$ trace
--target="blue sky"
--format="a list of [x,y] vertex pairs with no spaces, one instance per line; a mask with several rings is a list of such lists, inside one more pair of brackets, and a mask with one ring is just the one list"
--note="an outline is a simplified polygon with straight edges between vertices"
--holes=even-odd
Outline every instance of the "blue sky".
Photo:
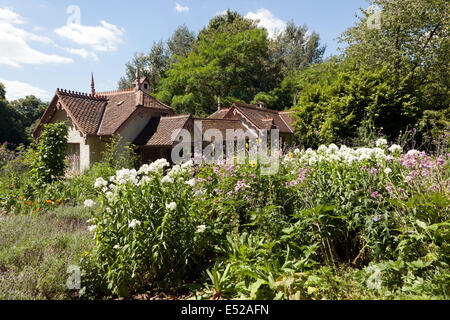
[[336,54],[339,45],[336,38],[356,21],[355,15],[360,7],[366,9],[370,4],[365,0],[277,0],[233,0],[229,1],[185,0],[170,1],[142,0],[89,0],[52,1],[36,0],[0,0],[0,81],[6,85],[8,99],[15,99],[33,93],[48,102],[58,87],[77,91],[90,92],[90,73],[94,72],[97,91],[116,90],[118,80],[125,73],[125,63],[129,61],[135,52],[148,52],[154,41],[169,38],[178,25],[185,23],[188,28],[197,32],[215,15],[229,8],[251,18],[259,18],[270,33],[282,30],[286,22],[292,20],[298,25],[306,24],[310,30],[319,33],[323,44],[327,46],[325,56]]

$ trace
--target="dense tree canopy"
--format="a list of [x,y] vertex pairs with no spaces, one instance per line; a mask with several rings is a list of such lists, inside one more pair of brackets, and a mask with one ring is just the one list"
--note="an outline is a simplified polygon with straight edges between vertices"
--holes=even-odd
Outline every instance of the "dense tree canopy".
[[[219,95],[223,106],[228,106],[234,101],[252,102],[255,97],[260,97],[269,102],[279,103],[277,99],[271,99],[270,92],[282,83],[284,76],[303,69],[309,65],[321,60],[324,50],[320,45],[318,35],[314,33],[309,34],[306,26],[298,27],[292,22],[288,24],[286,30],[275,39],[269,39],[267,30],[258,27],[256,21],[244,17],[236,12],[228,10],[225,14],[215,16],[206,27],[201,30],[188,56],[182,57],[170,66],[160,83],[156,95],[161,100],[171,105],[179,113],[193,113],[199,115],[207,115],[216,110]],[[292,106],[284,104],[275,106],[281,109]]]
[[39,99],[31,95],[23,99],[16,100],[9,102],[6,99],[6,91],[4,86],[1,82],[0,85],[0,143],[7,142],[13,145],[21,143],[28,143],[31,138],[31,134],[37,121],[42,115],[47,105]]
[[156,91],[160,81],[171,64],[176,61],[177,57],[186,57],[190,51],[195,39],[195,34],[188,29],[185,25],[180,25],[175,31],[171,37],[166,41],[154,42],[149,54],[136,53],[131,61],[126,64],[126,75],[120,79],[118,85],[120,90],[132,87],[136,72],[136,67],[138,67],[141,75],[148,78],[150,85],[150,91],[152,92]]

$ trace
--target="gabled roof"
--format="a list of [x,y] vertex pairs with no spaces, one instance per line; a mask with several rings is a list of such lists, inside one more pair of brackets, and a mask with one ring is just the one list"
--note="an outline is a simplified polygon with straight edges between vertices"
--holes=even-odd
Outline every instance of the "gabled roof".
[[239,114],[245,118],[256,128],[260,130],[269,130],[273,128],[279,129],[283,133],[294,133],[293,123],[294,121],[289,112],[281,112],[274,110],[246,104],[238,102],[234,102],[231,108],[223,109],[217,111],[208,118],[221,119],[231,118],[235,119],[235,113]]
[[66,111],[68,116],[74,123],[84,136],[91,135],[104,136],[108,136],[116,133],[127,120],[140,108],[164,115],[173,115],[174,113],[172,108],[162,103],[148,94],[140,90],[130,89],[98,93],[91,95],[58,89],[52,101],[49,105],[37,128],[33,133],[33,137],[38,137],[42,128],[42,124],[49,122],[53,113],[59,106]]
[[234,119],[214,119],[208,118],[206,119],[196,119],[194,120],[201,121],[202,121],[202,135],[203,133],[204,135],[207,130],[212,129],[218,130],[221,132],[223,140],[227,140],[227,129],[234,130],[241,130],[245,133],[249,130],[243,125],[241,121]]
[[[172,146],[175,141],[172,137],[173,133],[178,131],[184,128],[186,128],[188,121],[192,119],[190,115],[178,115],[176,116],[162,117],[159,119],[159,123],[156,123],[156,129],[148,128],[149,133],[155,132],[151,136],[149,140],[145,144],[145,146]],[[149,124],[151,127],[151,120]],[[176,137],[176,135],[173,136]]]

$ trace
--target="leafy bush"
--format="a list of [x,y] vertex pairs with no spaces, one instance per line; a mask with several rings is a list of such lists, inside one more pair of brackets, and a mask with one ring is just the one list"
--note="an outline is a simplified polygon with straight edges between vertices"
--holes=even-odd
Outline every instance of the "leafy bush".
[[32,173],[33,178],[38,185],[44,185],[52,182],[59,178],[63,177],[66,169],[66,163],[65,161],[67,144],[68,128],[65,123],[46,124],[39,138],[39,142],[37,146],[37,154],[35,160],[32,165]]

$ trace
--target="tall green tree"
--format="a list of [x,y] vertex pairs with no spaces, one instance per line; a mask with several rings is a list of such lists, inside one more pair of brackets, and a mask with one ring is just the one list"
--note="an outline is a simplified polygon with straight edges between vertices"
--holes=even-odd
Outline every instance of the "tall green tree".
[[149,54],[140,53],[136,53],[131,61],[126,64],[126,75],[120,78],[118,85],[119,89],[124,89],[132,87],[136,76],[136,68],[139,68],[140,75],[147,77],[150,84],[150,92],[154,92],[156,91],[160,81],[164,76],[170,65],[176,61],[176,57],[186,57],[189,53],[195,39],[195,33],[190,31],[185,25],[181,25],[176,29],[171,37],[166,41],[162,41],[154,42]]
[[[374,10],[368,11],[363,11],[356,25],[345,32],[340,40],[347,45],[345,52],[348,58],[353,59],[361,68],[374,69],[385,67],[399,86],[405,77],[411,77],[411,89],[410,94],[416,97],[420,113],[415,124],[423,131],[425,135],[438,133],[448,127],[449,123],[450,93],[450,79],[449,75],[450,65],[450,44],[449,23],[450,3],[446,0],[373,0],[372,3],[378,7],[381,12],[377,14]],[[432,122],[437,123],[433,129],[428,125]]]
[[267,67],[269,43],[266,30],[258,28],[253,20],[247,19],[235,12],[227,11],[226,15],[218,15],[211,20],[208,26],[200,32],[197,40],[193,46],[192,52],[185,58],[181,58],[166,72],[166,76],[161,82],[157,97],[172,106],[179,113],[193,113],[199,115],[209,115],[217,109],[217,97],[221,97],[223,106],[227,106],[233,101],[241,101],[250,102],[258,92],[272,89],[273,85],[267,80],[272,78]]
[[386,67],[377,70],[361,69],[353,64],[328,63],[328,66],[318,65],[305,70],[296,80],[299,91],[297,104],[293,109],[297,118],[296,127],[296,134],[300,143],[308,147],[316,147],[320,144],[342,142],[356,139],[362,128],[369,128],[373,125],[377,128],[383,128],[383,132],[393,140],[401,130],[414,123],[418,112],[417,99],[410,94],[412,81],[411,76],[404,77],[400,82],[391,75]]
[[306,25],[300,26],[296,26],[293,21],[287,23],[286,29],[282,32],[272,41],[270,46],[272,58],[273,60],[280,59],[283,64],[283,74],[288,75],[304,69],[310,65],[321,62],[325,51],[325,46],[321,45],[319,36],[317,33],[309,31]]
[[33,95],[30,95],[23,98],[16,100],[10,102],[11,106],[18,112],[22,126],[24,129],[24,133],[27,138],[31,138],[31,134],[37,124],[38,121],[42,116],[47,106],[47,103],[42,101],[38,98]]
[[183,24],[176,29],[171,37],[166,41],[167,45],[168,56],[173,59],[174,55],[182,57],[187,57],[191,51],[194,43],[196,39],[195,32],[189,30],[185,24]]
[[4,142],[8,142],[10,144],[18,144],[23,142],[25,137],[24,136],[23,128],[22,124],[20,120],[20,115],[10,104],[6,99],[6,89],[2,83],[0,83],[0,144]]

